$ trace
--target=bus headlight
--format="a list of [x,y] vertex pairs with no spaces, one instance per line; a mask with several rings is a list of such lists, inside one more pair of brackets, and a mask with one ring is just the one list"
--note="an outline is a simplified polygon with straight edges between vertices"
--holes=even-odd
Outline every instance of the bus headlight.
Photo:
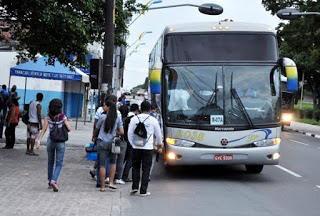
[[281,140],[281,138],[273,138],[275,139],[270,139],[255,141],[253,144],[258,147],[269,146],[276,145],[280,144]]
[[281,118],[282,116],[282,121],[287,122],[291,122],[293,117],[294,116],[290,113],[282,113]]
[[175,146],[188,147],[193,147],[191,146],[195,145],[195,143],[190,141],[178,139],[170,138],[172,137],[167,137],[166,140],[167,144]]

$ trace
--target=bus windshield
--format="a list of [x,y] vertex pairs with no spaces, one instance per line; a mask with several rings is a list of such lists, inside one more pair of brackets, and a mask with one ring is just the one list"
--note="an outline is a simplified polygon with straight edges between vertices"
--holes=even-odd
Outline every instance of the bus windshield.
[[[180,66],[166,67],[165,71],[166,93],[166,120],[168,123],[183,124],[189,124],[209,126],[227,126],[246,125],[250,126],[250,121],[254,125],[270,123],[276,123],[280,121],[280,92],[279,69],[273,66],[262,66]],[[238,103],[243,104],[245,112]],[[231,93],[236,91],[237,98]]]
[[254,33],[246,34],[226,33],[224,34],[204,34],[182,35],[168,35],[165,41],[165,58],[167,62],[203,62],[222,61],[266,61],[277,62],[277,44],[275,36],[272,34],[252,34]]

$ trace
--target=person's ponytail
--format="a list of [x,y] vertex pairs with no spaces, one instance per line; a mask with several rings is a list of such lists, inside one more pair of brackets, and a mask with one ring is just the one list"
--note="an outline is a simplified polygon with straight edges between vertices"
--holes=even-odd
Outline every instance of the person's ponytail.
[[104,130],[105,133],[112,133],[113,128],[114,129],[117,117],[117,111],[116,106],[114,102],[110,100],[106,100],[105,103],[106,106],[109,107],[110,107],[108,113],[107,112],[107,117],[105,121],[105,125]]

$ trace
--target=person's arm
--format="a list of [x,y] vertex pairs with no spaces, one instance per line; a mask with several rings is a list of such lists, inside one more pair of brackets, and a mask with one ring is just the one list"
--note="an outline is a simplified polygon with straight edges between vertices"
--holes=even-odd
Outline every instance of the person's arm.
[[[39,151],[40,145],[40,143],[48,127],[48,121],[45,117],[44,122],[44,127],[41,131],[40,135],[37,141],[36,147]],[[66,124],[67,128],[68,128],[68,127]]]
[[128,136],[129,143],[132,144],[133,142],[134,132],[135,126],[134,128],[135,123],[134,121],[135,117],[132,117],[130,122],[129,125],[127,134]]
[[101,115],[98,121],[97,122],[96,126],[93,132],[92,139],[93,143],[95,141],[99,134],[100,130],[101,127],[103,122],[104,122],[104,119],[102,115]]
[[39,129],[42,130],[42,126],[41,113],[42,106],[39,104],[37,106],[37,114],[39,125]]
[[8,118],[7,126],[9,127],[13,118],[15,114],[16,110],[14,106],[11,106],[9,113],[10,112],[9,120]]
[[118,135],[123,135],[124,133],[123,125],[122,118],[121,119],[118,115],[117,120],[117,128],[118,130],[117,131]]
[[158,122],[159,121],[154,121],[154,134],[156,137],[158,147],[161,147],[162,145],[162,136],[160,126]]
[[93,143],[95,141],[99,134],[100,128],[95,128],[93,132],[92,139]]
[[94,123],[93,132],[95,131],[97,122],[98,122],[98,119],[94,119]]
[[69,133],[72,129],[69,123],[68,122],[67,118],[64,122],[64,123],[66,126],[68,130]]

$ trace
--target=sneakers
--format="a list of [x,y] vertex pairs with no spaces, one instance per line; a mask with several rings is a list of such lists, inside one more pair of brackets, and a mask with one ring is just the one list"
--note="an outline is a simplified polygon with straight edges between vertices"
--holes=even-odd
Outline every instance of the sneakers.
[[124,185],[126,183],[121,179],[116,179],[115,182],[115,184],[120,184]]
[[90,170],[89,172],[92,178],[95,178],[96,172],[95,174],[95,170]]
[[140,192],[140,196],[143,197],[150,196],[151,194],[151,192],[146,192],[148,193],[142,194]]
[[130,191],[130,195],[133,195],[138,192],[138,189],[134,189]]
[[109,181],[109,177],[108,176],[105,180],[105,184],[106,182],[108,185]]
[[51,180],[50,183],[50,184],[52,187],[54,192],[58,192],[58,188],[55,182],[56,181]]

